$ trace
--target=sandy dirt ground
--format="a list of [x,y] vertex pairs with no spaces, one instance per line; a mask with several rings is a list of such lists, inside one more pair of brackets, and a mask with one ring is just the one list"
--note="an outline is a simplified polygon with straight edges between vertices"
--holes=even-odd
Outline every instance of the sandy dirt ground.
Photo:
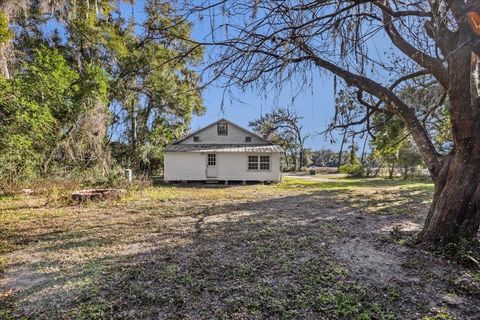
[[0,203],[2,262],[0,272],[0,319],[57,319],[381,319],[480,319],[480,273],[475,267],[437,253],[423,251],[410,243],[421,228],[433,187],[427,182],[406,182],[347,180],[332,176],[286,177],[282,184],[270,186],[189,187],[171,186],[132,191],[121,201],[76,205],[60,202],[48,202],[40,196],[3,199]]

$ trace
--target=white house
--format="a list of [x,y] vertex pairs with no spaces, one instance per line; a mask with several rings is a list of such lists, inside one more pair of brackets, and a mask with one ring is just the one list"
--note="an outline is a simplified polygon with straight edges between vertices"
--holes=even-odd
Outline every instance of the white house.
[[209,125],[166,147],[164,155],[164,180],[169,181],[204,181],[213,180],[226,182],[231,181],[268,181],[277,182],[281,181],[280,158],[281,148],[265,139],[225,119],[221,119]]

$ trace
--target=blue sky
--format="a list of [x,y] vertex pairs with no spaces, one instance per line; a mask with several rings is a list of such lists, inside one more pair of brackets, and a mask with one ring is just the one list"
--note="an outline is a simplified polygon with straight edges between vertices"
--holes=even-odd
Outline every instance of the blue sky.
[[[203,97],[207,112],[202,116],[194,118],[191,125],[193,131],[215,121],[220,118],[225,118],[246,128],[249,122],[255,119],[277,107],[287,107],[303,116],[302,122],[304,134],[311,134],[305,145],[314,149],[326,148],[339,149],[339,143],[331,146],[330,137],[326,138],[319,133],[325,130],[334,115],[333,77],[329,74],[318,70],[313,70],[313,82],[310,87],[299,93],[287,86],[279,90],[274,88],[269,92],[260,92],[253,90],[241,91],[232,87],[234,98],[228,95],[224,96],[224,92],[219,83],[214,83],[205,90]],[[208,26],[196,23],[191,37],[197,40],[207,40],[205,30],[209,30]]]
[[[317,134],[327,128],[329,121],[333,118],[334,110],[333,78],[327,73],[316,70],[314,74],[312,87],[305,90],[292,99],[295,94],[288,87],[280,91],[276,90],[261,93],[252,90],[244,92],[234,89],[235,100],[227,94],[223,100],[224,92],[216,82],[205,89],[203,97],[207,112],[202,116],[193,118],[191,125],[191,130],[196,130],[213,122],[220,118],[225,118],[244,127],[248,128],[248,123],[277,107],[289,107],[304,117],[302,123],[304,132],[311,134],[311,138],[307,140],[306,145],[314,149],[325,148],[338,149],[340,144],[330,145],[330,139]],[[123,15],[129,16],[133,13],[137,22],[145,17],[143,0],[138,0],[133,6],[122,4],[121,11]],[[210,27],[194,21],[194,27],[192,37],[196,40],[204,40]],[[206,81],[209,75],[203,75]]]
[[[192,124],[192,129],[197,129],[210,123],[219,118],[224,117],[242,126],[247,127],[249,122],[270,111],[277,106],[287,107],[295,111],[304,117],[302,121],[303,128],[305,133],[309,133],[313,136],[307,141],[307,146],[317,149],[322,148],[332,148],[329,141],[325,141],[324,135],[316,134],[326,129],[330,120],[332,119],[334,110],[333,82],[331,77],[325,76],[317,76],[314,80],[313,91],[309,89],[302,91],[298,96],[288,88],[281,90],[273,90],[264,94],[251,90],[246,92],[242,92],[234,89],[234,96],[242,101],[240,102],[235,99],[231,99],[228,95],[223,99],[223,89],[214,84],[207,89],[204,94],[204,102],[206,106],[206,113],[200,117],[194,117]],[[222,99],[224,100],[223,110],[222,108]],[[293,95],[297,96],[292,101]]]
[[[327,148],[339,150],[340,140],[335,135],[337,142],[331,145],[330,137],[318,134],[326,129],[334,114],[333,78],[329,73],[318,70],[312,70],[313,80],[311,86],[299,94],[294,94],[288,87],[281,90],[273,90],[269,92],[259,92],[251,90],[242,92],[233,88],[235,99],[231,99],[228,94],[224,97],[223,89],[219,87],[219,83],[214,83],[205,89],[203,97],[206,110],[204,116],[194,117],[191,124],[191,129],[196,130],[215,121],[220,118],[226,118],[248,129],[248,122],[255,119],[277,107],[288,107],[295,111],[303,117],[302,123],[304,132],[311,135],[305,145],[314,149]],[[140,21],[145,17],[143,0],[137,0],[133,6],[122,4],[121,11],[126,17],[134,14],[135,20]],[[209,27],[193,20],[195,26],[191,37],[196,40],[205,40]],[[373,45],[373,49],[381,52],[388,48],[385,41],[379,40]],[[358,145],[363,146],[363,141],[357,140]],[[209,75],[203,75],[206,81]],[[295,99],[291,98],[295,95]]]

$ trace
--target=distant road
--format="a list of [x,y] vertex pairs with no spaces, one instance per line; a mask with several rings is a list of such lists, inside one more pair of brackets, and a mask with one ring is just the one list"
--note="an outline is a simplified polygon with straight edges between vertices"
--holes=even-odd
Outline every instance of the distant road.
[[323,174],[311,175],[307,173],[302,172],[294,173],[289,172],[287,173],[282,173],[283,177],[288,177],[305,180],[316,181],[321,181],[336,182],[338,178],[343,178],[347,176],[344,174]]

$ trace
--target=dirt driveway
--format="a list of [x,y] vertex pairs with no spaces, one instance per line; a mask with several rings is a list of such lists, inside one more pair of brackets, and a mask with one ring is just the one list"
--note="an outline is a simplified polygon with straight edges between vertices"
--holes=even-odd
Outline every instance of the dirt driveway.
[[346,176],[345,174],[327,174],[323,175],[319,174],[315,175],[311,175],[307,173],[300,173],[284,173],[283,172],[282,177],[287,179],[301,179],[307,181],[331,182],[343,182],[343,178],[347,177]]

